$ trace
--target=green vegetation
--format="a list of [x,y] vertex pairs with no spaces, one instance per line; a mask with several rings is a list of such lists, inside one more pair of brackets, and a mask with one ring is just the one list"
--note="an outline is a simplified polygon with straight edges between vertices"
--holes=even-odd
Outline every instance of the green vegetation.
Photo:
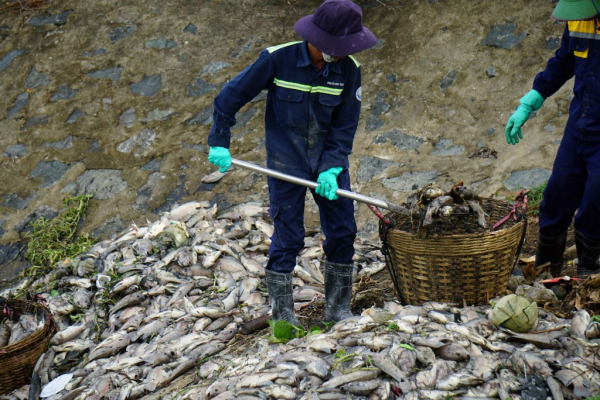
[[272,336],[268,338],[270,343],[285,343],[291,339],[303,337],[307,335],[307,331],[303,327],[299,326],[295,326],[288,322],[284,320],[272,321],[274,320],[267,320],[272,330]]
[[74,257],[84,252],[96,242],[86,234],[76,235],[79,223],[88,208],[88,203],[91,196],[87,195],[64,198],[63,203],[67,210],[53,219],[40,218],[30,224],[32,230],[24,237],[29,240],[24,257],[31,263],[31,267],[22,274],[36,278],[44,275],[48,272],[59,262],[67,258]]
[[543,193],[547,185],[547,181],[538,186],[531,188],[527,194],[528,200],[528,215],[533,216],[537,216],[539,212],[539,208],[543,198]]

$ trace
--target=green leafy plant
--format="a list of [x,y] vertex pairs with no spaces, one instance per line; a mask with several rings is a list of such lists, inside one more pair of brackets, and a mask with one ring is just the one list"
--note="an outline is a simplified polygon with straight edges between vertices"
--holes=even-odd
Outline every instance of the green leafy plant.
[[390,321],[389,323],[388,321],[388,327],[387,325],[386,331],[397,331],[399,330],[399,326],[394,322]]
[[594,315],[596,316],[592,316],[591,320],[596,322],[600,322],[600,315]]
[[537,186],[532,188],[531,188],[527,194],[528,200],[528,208],[527,213],[530,215],[539,215],[539,208],[541,203],[543,199],[543,194],[545,189],[547,185],[547,181]]
[[307,335],[307,331],[301,326],[295,326],[287,321],[283,320],[274,321],[269,319],[268,322],[272,330],[272,336],[268,338],[270,343],[285,343],[291,339],[303,337]]
[[317,326],[313,326],[309,328],[309,335],[313,335],[322,333],[324,332],[323,329]]
[[60,215],[52,219],[40,218],[30,224],[31,230],[24,238],[29,240],[24,257],[32,264],[31,268],[25,271],[24,275],[36,277],[42,276],[54,267],[59,261],[81,254],[94,244],[95,240],[86,234],[77,235],[78,226],[88,207],[91,196],[87,195],[68,197],[63,200],[63,205],[68,208]]

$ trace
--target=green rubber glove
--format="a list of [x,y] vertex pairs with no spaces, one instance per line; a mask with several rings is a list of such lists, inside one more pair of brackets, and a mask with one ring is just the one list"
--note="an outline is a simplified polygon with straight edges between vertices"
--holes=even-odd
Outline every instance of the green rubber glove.
[[226,172],[232,163],[232,158],[230,153],[228,149],[223,147],[210,147],[209,150],[208,161],[215,165],[219,167],[219,171],[223,173]]
[[342,167],[333,167],[326,171],[321,172],[318,177],[317,181],[318,185],[315,190],[316,193],[330,200],[335,200],[339,197],[335,194],[338,189],[337,178],[343,169]]
[[519,139],[523,139],[521,128],[529,117],[532,111],[537,111],[542,105],[545,99],[536,90],[532,90],[520,99],[520,104],[516,111],[511,115],[505,129],[505,135],[508,144],[514,145],[518,143]]

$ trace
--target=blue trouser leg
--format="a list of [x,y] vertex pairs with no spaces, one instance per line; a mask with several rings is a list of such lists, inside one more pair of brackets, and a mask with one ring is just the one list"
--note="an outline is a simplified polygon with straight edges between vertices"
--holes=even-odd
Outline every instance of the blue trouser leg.
[[[326,239],[323,245],[324,250],[327,260],[334,263],[345,264],[351,263],[354,252],[354,241],[357,233],[357,229],[354,217],[354,210],[353,201],[349,199],[341,197],[333,201],[327,199],[311,191],[314,199],[319,208],[321,224]],[[337,178],[338,186],[341,189],[350,190],[350,179],[348,170],[343,170]]]
[[575,217],[574,228],[586,237],[595,241],[600,240],[600,141],[582,141],[583,149],[583,157],[585,161],[588,174],[583,193],[581,204]]
[[567,230],[576,212],[575,223],[575,228],[587,237],[594,239],[600,239],[600,142],[582,140],[569,132],[565,132],[556,157],[552,173],[548,182],[540,208],[540,234],[550,238],[559,236]]
[[270,202],[270,214],[274,224],[274,233],[271,239],[271,244],[269,250],[269,259],[266,268],[276,272],[291,273],[296,265],[296,257],[304,245],[304,211],[306,188],[302,186],[277,179],[268,177],[269,194]]
[[[296,264],[296,257],[304,245],[304,211],[306,187],[269,177],[270,214],[274,223],[274,232],[269,252],[269,259],[266,269],[278,272],[292,272]],[[350,263],[354,254],[354,249],[353,245],[356,234],[356,226],[354,217],[352,200],[341,198],[331,201],[311,191],[319,208],[322,228],[326,239],[323,245],[326,257],[330,261],[340,263]],[[349,174],[346,169],[338,177],[338,184],[341,189],[350,190],[350,181]],[[314,181],[317,177],[312,177]]]

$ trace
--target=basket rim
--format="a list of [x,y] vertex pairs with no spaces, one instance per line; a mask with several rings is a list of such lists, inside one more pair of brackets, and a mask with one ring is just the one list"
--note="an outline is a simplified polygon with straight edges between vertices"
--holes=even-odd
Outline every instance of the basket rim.
[[[472,233],[450,234],[430,234],[419,240],[425,240],[437,238],[472,238],[488,236],[500,233],[506,230],[514,229],[516,227],[522,225],[527,218],[525,215],[518,221],[510,226],[494,230],[489,230],[484,232]],[[412,236],[417,236],[417,233],[410,232],[399,228],[394,227],[389,229],[389,233],[390,232],[405,234]]]

